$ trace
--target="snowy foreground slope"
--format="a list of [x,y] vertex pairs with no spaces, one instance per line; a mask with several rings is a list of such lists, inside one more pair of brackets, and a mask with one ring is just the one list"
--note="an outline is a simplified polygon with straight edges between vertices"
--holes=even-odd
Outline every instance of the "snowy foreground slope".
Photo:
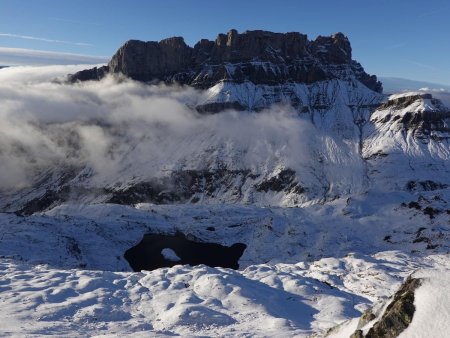
[[[31,265],[8,260],[1,260],[0,310],[2,335],[13,336],[35,335],[82,336],[191,336],[226,336],[230,337],[267,336],[281,337],[318,335],[323,336],[328,329],[352,317],[356,317],[375,300],[384,299],[395,291],[402,279],[419,265],[429,277],[417,293],[417,316],[402,337],[426,337],[425,331],[435,337],[445,337],[448,320],[448,257],[432,255],[422,259],[395,251],[389,251],[370,256],[352,254],[342,258],[327,258],[306,263],[254,265],[240,271],[200,266],[192,267],[180,266],[136,273],[77,270],[56,270],[44,265]],[[349,328],[340,328],[339,337],[348,337],[357,326],[351,323]]]
[[[369,89],[355,79],[319,81],[309,85],[292,83],[276,91],[270,86],[222,82],[206,91],[139,84],[122,78],[108,77],[100,81],[72,85],[50,80],[78,69],[65,67],[40,69],[23,68],[0,70],[0,91],[3,125],[0,129],[0,336],[239,336],[326,336],[349,337],[358,327],[360,315],[368,308],[384,309],[405,278],[413,273],[424,280],[415,293],[416,315],[401,337],[445,337],[445,322],[449,322],[450,180],[449,111],[441,102],[422,92],[385,96]],[[123,255],[148,233],[173,234],[180,232],[197,241],[226,245],[246,243],[237,271],[203,266],[178,266],[134,273]],[[214,115],[200,115],[188,107],[237,100],[245,106],[270,104],[270,98],[285,92],[293,93],[302,103],[301,112],[290,106],[276,106],[258,113],[229,111]]]

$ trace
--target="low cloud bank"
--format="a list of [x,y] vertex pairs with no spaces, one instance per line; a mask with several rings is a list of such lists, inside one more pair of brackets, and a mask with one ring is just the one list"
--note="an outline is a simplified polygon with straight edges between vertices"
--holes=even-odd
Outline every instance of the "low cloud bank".
[[0,189],[16,189],[31,184],[40,173],[54,168],[87,167],[94,172],[94,180],[96,184],[102,185],[125,181],[135,176],[153,177],[172,170],[217,168],[248,169],[263,173],[272,171],[278,166],[289,167],[301,171],[320,158],[331,166],[346,167],[350,176],[353,169],[361,166],[358,157],[350,147],[328,136],[323,135],[308,122],[298,118],[297,112],[290,107],[276,106],[260,113],[253,113],[230,111],[214,115],[200,115],[190,107],[204,99],[205,93],[189,88],[147,85],[129,80],[108,77],[101,81],[70,85],[52,80],[81,69],[76,66],[34,67],[16,67],[0,70],[0,95],[2,123],[0,127]]

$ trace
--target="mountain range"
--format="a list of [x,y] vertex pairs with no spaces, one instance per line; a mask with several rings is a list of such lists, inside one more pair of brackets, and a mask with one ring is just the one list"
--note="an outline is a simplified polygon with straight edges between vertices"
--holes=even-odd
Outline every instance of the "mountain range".
[[[424,299],[415,289],[433,293],[448,281],[450,177],[450,108],[422,86],[415,91],[383,94],[383,84],[353,59],[349,40],[342,32],[309,40],[305,34],[231,30],[212,41],[203,39],[190,48],[181,37],[149,42],[130,40],[117,50],[107,65],[80,70],[64,77],[64,68],[43,81],[41,75],[1,84],[0,98],[8,102],[4,116],[8,132],[3,131],[0,180],[1,254],[7,277],[21,287],[26,287],[12,277],[21,269],[42,269],[46,275],[63,275],[67,283],[76,283],[78,277],[57,271],[79,270],[73,273],[93,287],[91,295],[78,285],[71,303],[71,291],[56,291],[63,286],[48,284],[48,295],[34,304],[47,309],[41,313],[43,320],[61,323],[66,314],[51,301],[55,293],[79,322],[94,322],[85,333],[97,335],[106,322],[115,335],[147,330],[156,334],[208,335],[306,336],[319,335],[363,337],[389,329],[394,337],[416,323],[413,310],[408,321],[388,327],[386,304],[406,277],[416,270],[419,281],[404,283],[404,293]],[[185,256],[179,247],[167,245],[157,257],[166,264],[151,272],[132,273],[124,252],[143,244],[145,234],[169,236],[166,243],[177,239],[242,248],[237,271],[199,266],[192,267],[176,265]],[[100,299],[106,295],[115,301],[109,310],[90,309],[88,303],[77,310],[78,298]],[[402,317],[403,297],[396,295],[392,300],[400,310],[392,315]],[[431,320],[418,302],[417,320]],[[0,71],[0,77],[15,73],[13,67]],[[28,333],[40,332],[40,318]],[[432,312],[436,318],[445,318],[447,314]],[[137,305],[123,306],[138,298]],[[272,297],[273,302],[264,303],[264,297]],[[33,285],[40,281],[28,278]]]

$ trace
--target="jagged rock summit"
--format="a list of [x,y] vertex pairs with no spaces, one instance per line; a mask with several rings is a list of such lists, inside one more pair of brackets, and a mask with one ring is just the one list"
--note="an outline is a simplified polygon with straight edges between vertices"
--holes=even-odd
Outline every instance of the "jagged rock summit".
[[[160,81],[167,83],[176,83],[192,86],[199,89],[208,89],[222,82],[229,82],[240,84],[249,82],[255,85],[277,86],[292,84],[309,84],[336,79],[347,81],[359,81],[374,92],[382,93],[382,86],[375,76],[367,74],[359,63],[352,59],[352,49],[348,38],[340,32],[327,37],[321,36],[311,41],[303,34],[297,32],[280,33],[258,30],[239,33],[233,29],[226,34],[219,34],[214,42],[203,38],[192,47],[186,45],[182,37],[173,37],[156,42],[152,41],[146,42],[135,40],[130,40],[120,47],[107,66],[85,70],[69,76],[71,82],[100,79],[109,73],[122,74],[135,80],[147,82]],[[219,108],[249,109],[241,102],[229,102],[228,106],[222,106]],[[219,110],[214,106],[210,106],[205,110]]]

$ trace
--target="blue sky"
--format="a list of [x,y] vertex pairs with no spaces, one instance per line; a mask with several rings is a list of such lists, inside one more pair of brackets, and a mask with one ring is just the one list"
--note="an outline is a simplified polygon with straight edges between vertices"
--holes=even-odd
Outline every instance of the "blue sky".
[[[242,31],[249,29],[261,29],[279,32],[296,31],[308,34],[311,40],[318,35],[329,35],[340,30],[349,37],[353,48],[353,56],[371,73],[382,76],[391,76],[446,84],[450,85],[450,0],[430,0],[426,1],[410,0],[307,0],[243,0],[239,1],[173,0],[156,1],[146,0],[38,0],[0,0],[0,64],[11,63],[33,63],[32,51],[24,58],[25,49],[45,51],[55,60],[63,53],[60,59],[70,63],[82,55],[86,63],[101,62],[111,56],[123,42],[129,39],[156,40],[172,36],[183,36],[188,44],[192,45],[200,38],[214,39],[218,33],[227,31],[232,28]],[[36,63],[45,63],[41,51],[41,59],[35,59]]]

